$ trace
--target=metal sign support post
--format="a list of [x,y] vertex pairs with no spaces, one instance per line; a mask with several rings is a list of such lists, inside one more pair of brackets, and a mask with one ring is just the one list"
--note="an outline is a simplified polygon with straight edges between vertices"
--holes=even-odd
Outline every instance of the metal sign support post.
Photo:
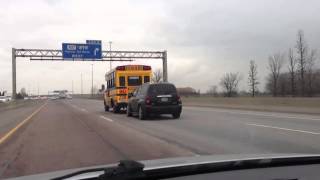
[[165,51],[164,50],[162,59],[163,61],[163,80],[164,82],[168,82],[168,77],[167,62],[167,51]]
[[12,99],[15,100],[16,98],[16,57],[15,50],[16,52],[15,48],[12,48]]

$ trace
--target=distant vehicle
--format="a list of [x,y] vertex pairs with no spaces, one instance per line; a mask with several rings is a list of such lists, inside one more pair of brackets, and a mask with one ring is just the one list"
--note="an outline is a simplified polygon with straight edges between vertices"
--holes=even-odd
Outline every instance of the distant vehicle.
[[49,98],[46,96],[40,96],[40,99],[44,100]]
[[51,100],[55,100],[60,98],[57,96],[50,96],[49,99]]
[[72,96],[69,94],[67,94],[66,97],[68,99],[72,99]]
[[6,96],[0,96],[0,102],[8,102],[12,99]]
[[32,100],[36,100],[40,99],[40,96],[31,96],[30,99]]
[[150,82],[151,77],[152,73],[151,66],[141,65],[125,65],[123,66],[118,66],[114,69],[107,73],[106,72],[105,78],[107,82],[107,88],[104,94],[104,105],[105,111],[109,111],[109,108],[113,108],[114,113],[120,112],[121,108],[126,108],[128,101],[128,93],[132,92],[139,86],[144,83]]
[[177,92],[176,88],[173,84],[169,83],[159,83],[153,84],[145,83],[136,89],[133,93],[129,94],[130,98],[128,103],[127,112],[127,116],[132,116],[132,113],[137,113],[140,120],[141,119],[145,119],[150,114],[172,114],[173,118],[179,118],[182,110],[182,104],[181,99]]
[[58,99],[66,99],[67,97],[68,96],[64,93],[60,93],[58,97],[60,98]]
[[6,96],[9,102],[10,101],[12,100],[12,97],[10,96]]

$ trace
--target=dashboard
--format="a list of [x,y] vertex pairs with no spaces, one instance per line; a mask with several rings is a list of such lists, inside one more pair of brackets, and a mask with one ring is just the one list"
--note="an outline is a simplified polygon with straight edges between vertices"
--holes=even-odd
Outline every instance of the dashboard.
[[168,178],[171,180],[192,180],[196,179],[207,180],[234,180],[232,179],[239,180],[320,180],[320,164],[315,164],[313,165],[306,165],[288,166],[276,167],[266,168],[248,169],[240,170],[226,171],[211,173],[194,175],[172,178]]

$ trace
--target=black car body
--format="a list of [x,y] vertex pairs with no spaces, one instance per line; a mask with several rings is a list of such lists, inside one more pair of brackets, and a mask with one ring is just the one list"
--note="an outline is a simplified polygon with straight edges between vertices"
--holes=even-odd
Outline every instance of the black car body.
[[153,114],[171,114],[175,118],[179,118],[182,110],[182,103],[179,95],[178,95],[176,87],[170,83],[154,83],[156,84],[145,83],[137,88],[130,96],[131,96],[128,102],[127,113],[128,117],[132,115],[132,113],[136,113],[139,115],[139,119],[145,119],[148,115]]

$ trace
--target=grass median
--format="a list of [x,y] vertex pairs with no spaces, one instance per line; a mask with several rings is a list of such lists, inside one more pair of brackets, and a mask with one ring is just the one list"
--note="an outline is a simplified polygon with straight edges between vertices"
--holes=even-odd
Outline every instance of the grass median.
[[0,103],[0,111],[4,111],[6,110],[13,109],[21,107],[32,104],[33,103],[43,102],[45,100],[17,100],[15,101],[11,101],[3,103]]

